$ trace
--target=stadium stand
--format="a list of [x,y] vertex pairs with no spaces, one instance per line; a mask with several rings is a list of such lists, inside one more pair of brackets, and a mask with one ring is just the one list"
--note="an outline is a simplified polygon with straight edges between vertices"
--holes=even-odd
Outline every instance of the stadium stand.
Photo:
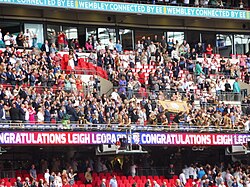
[[[17,126],[21,123],[32,127],[32,123],[41,126],[48,124],[58,124],[58,122],[80,124],[101,124],[119,124],[119,128],[131,125],[144,127],[148,125],[152,127],[159,125],[165,128],[201,127],[207,129],[211,126],[215,129],[225,129],[249,131],[249,102],[247,91],[240,88],[239,79],[249,83],[248,75],[250,64],[249,58],[245,55],[232,56],[230,60],[213,53],[210,43],[205,50],[198,45],[192,49],[185,40],[181,45],[176,40],[171,43],[167,43],[163,36],[161,41],[145,40],[145,36],[137,43],[135,51],[124,51],[121,55],[115,50],[118,46],[111,43],[107,46],[103,46],[98,40],[92,47],[91,37],[87,42],[93,52],[84,51],[73,42],[68,53],[66,48],[58,52],[56,45],[46,40],[40,49],[33,47],[32,50],[18,49],[18,42],[12,41],[11,45],[0,51],[1,57],[1,114],[2,127],[11,127],[5,123],[11,122]],[[100,93],[100,88],[98,76],[107,79],[113,83],[114,89],[107,93]],[[177,108],[182,105],[190,110],[166,109],[165,104],[166,99],[173,103],[177,104]],[[81,75],[91,75],[88,81],[82,79]]]

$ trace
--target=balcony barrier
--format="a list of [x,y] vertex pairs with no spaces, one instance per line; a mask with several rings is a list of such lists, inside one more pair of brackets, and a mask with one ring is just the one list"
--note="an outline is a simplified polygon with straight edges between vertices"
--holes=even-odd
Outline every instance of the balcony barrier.
[[194,124],[185,123],[185,122],[179,124],[175,123],[171,123],[167,125],[157,124],[159,125],[153,125],[149,124],[145,125],[137,124],[124,125],[114,124],[81,124],[75,123],[67,124],[63,124],[63,122],[53,123],[40,123],[36,122],[32,123],[26,123],[10,122],[8,123],[0,123],[0,130],[3,131],[85,131],[129,131],[129,130],[141,132],[143,131],[154,132],[219,132],[224,133],[232,132],[243,133],[247,132],[243,128],[243,126],[226,127],[224,126],[198,126]]

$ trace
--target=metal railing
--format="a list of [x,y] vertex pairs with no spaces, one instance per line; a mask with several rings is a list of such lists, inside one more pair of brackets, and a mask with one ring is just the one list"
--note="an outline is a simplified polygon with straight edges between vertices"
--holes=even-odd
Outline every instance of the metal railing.
[[[134,96],[138,99],[142,99],[143,97],[150,98],[150,96],[153,92],[156,93],[157,96],[159,96],[159,92],[161,92],[164,94],[165,98],[165,100],[171,100],[174,95],[178,92],[182,100],[185,98],[187,98],[187,92],[185,91],[164,90],[154,91],[156,90],[152,90],[151,91],[149,86],[146,86],[145,91],[136,91],[132,89],[128,89],[128,87],[126,87],[126,96],[130,99]],[[248,89],[242,89],[240,93],[226,92],[220,92],[212,94],[217,101],[241,101],[248,95],[247,90]],[[195,90],[189,90],[191,91],[189,92],[194,94],[194,98],[195,100],[199,100],[201,96],[208,93],[199,89]],[[120,87],[113,87],[113,91],[117,88],[118,92]],[[106,94],[111,94],[112,92],[110,89]],[[213,105],[213,103],[209,103],[209,102],[205,104],[208,105]],[[158,99],[157,97],[156,100]]]
[[184,122],[179,124],[175,123],[168,125],[156,124],[158,125],[145,124],[147,125],[141,124],[119,125],[118,123],[106,124],[77,124],[79,123],[64,124],[60,122],[54,124],[52,123],[22,123],[14,122],[12,123],[0,123],[0,130],[5,131],[28,131],[26,130],[33,131],[120,131],[125,131],[129,130],[141,132],[143,131],[154,132],[165,132],[163,131],[170,132],[223,132],[229,132],[246,133],[245,129],[241,126],[230,127],[222,126],[198,126],[195,124],[186,123]]

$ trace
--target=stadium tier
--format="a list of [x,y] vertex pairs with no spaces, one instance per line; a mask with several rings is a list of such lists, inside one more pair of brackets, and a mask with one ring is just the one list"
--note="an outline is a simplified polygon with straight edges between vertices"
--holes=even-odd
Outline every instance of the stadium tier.
[[0,187],[228,187],[250,187],[250,130],[250,49],[249,38],[250,20],[249,1],[205,0],[108,1],[74,0],[0,0],[0,162]]

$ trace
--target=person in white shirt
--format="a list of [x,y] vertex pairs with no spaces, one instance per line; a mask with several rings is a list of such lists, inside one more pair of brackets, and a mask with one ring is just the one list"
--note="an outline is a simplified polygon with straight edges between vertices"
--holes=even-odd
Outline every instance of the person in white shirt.
[[24,34],[25,37],[29,36],[27,37],[31,38],[31,34],[29,30],[30,29],[26,29],[26,32]]
[[104,48],[105,48],[102,44],[101,42],[98,42],[96,46],[96,50],[97,52],[103,49]]
[[155,181],[153,181],[153,187],[160,187],[160,185]]
[[139,54],[141,54],[144,48],[143,43],[142,45],[139,39],[138,42],[136,45],[136,50],[137,50]]
[[5,105],[4,106],[4,101],[2,100],[0,104],[0,108],[2,115],[0,119],[0,121],[5,121],[6,119],[6,110],[4,110],[8,107]]
[[46,169],[44,176],[44,178],[47,183],[48,185],[49,183],[49,178],[50,176],[49,169]]
[[37,120],[39,123],[43,123],[44,121],[44,114],[41,107],[40,109],[39,107],[37,114]]
[[59,172],[55,177],[55,186],[58,187],[62,187],[62,182],[61,173]]
[[140,125],[142,125],[143,126],[145,121],[147,120],[146,111],[145,109],[141,109],[140,111],[139,109],[139,120],[138,120]]
[[2,36],[1,28],[0,30],[0,42],[3,38],[3,34]]
[[89,79],[88,84],[88,90],[90,94],[92,94],[94,90],[95,81],[92,75]]
[[25,121],[28,122],[29,120],[29,112],[27,106],[26,108],[26,104],[25,107],[23,109],[25,113]]
[[149,46],[149,50],[152,56],[153,55],[154,56],[156,51],[156,47],[154,43],[153,42],[152,40],[151,43]]
[[250,128],[250,118],[248,118],[248,119],[244,124],[244,126],[245,132],[249,132]]
[[130,167],[131,177],[132,175],[133,179],[136,174],[136,170],[137,166],[133,163]]
[[114,44],[112,40],[113,39],[109,39],[108,48],[111,52],[114,50]]
[[223,180],[218,186],[219,187],[226,187],[225,183],[224,182]]
[[4,37],[4,40],[5,46],[10,46],[11,44],[11,38],[9,33],[8,31]]
[[69,65],[73,71],[75,68],[75,63],[72,55],[69,55],[68,67]]
[[183,91],[186,91],[189,86],[189,82],[185,81],[187,80],[185,78],[184,80],[181,87]]
[[210,64],[211,64],[211,74],[216,74],[217,68],[218,68],[218,64],[216,60],[214,59],[213,59]]
[[175,48],[174,47],[171,53],[171,58],[174,59],[179,60],[179,53],[177,49]]
[[183,169],[181,174],[179,176],[180,181],[183,186],[185,186],[185,185],[187,181],[186,182],[185,170]]
[[223,92],[225,92],[225,78],[222,78],[222,79],[219,84],[220,90]]
[[197,179],[198,175],[197,177],[198,169],[197,167],[194,167],[193,178],[193,179]]
[[111,99],[114,99],[115,101],[119,101],[118,100],[120,97],[118,93],[118,91],[116,88],[111,94]]
[[185,173],[185,178],[188,179],[189,179],[189,169],[186,164],[184,169],[183,170],[184,175]]

